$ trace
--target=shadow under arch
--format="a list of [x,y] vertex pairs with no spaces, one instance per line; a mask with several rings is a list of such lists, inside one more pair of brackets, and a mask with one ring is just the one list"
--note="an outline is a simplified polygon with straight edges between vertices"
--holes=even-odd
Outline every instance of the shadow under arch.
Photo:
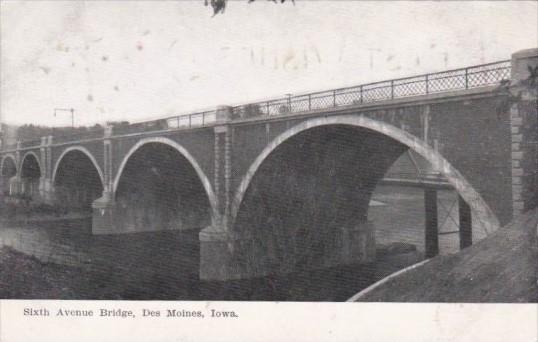
[[24,170],[24,166],[27,158],[30,156],[31,156],[34,158],[39,170],[40,176],[42,176],[43,169],[41,163],[41,161],[39,157],[36,153],[32,151],[29,151],[25,153],[21,159],[19,169],[22,177],[23,175]]
[[480,195],[468,182],[459,171],[454,168],[443,156],[420,139],[392,125],[362,116],[354,115],[339,115],[329,117],[315,118],[305,121],[289,129],[272,140],[263,150],[251,165],[244,176],[235,193],[231,207],[231,227],[233,227],[245,195],[254,176],[267,157],[285,141],[302,132],[312,128],[331,125],[345,125],[365,128],[389,137],[413,150],[434,165],[438,165],[440,171],[464,200],[469,204],[473,213],[481,223],[486,235],[500,227],[498,219]]
[[16,162],[15,156],[12,154],[8,154],[4,156],[3,157],[0,162],[0,171],[2,176],[6,176],[4,174],[4,170],[5,164],[7,160],[11,160],[13,166],[15,170],[15,174],[16,174],[18,170],[18,166]]
[[58,173],[58,169],[65,156],[69,153],[74,151],[78,151],[86,155],[92,163],[99,175],[101,181],[101,185],[104,187],[105,184],[104,175],[100,167],[95,158],[90,151],[85,148],[81,146],[71,146],[64,150],[60,155],[57,161],[54,166],[52,174],[52,178],[51,180],[53,184],[55,183],[57,174]]
[[116,173],[112,186],[114,194],[116,194],[124,169],[133,154],[143,146],[152,143],[158,143],[166,145],[174,149],[183,157],[188,161],[196,173],[204,188],[210,205],[211,213],[211,224],[214,225],[218,220],[219,215],[218,213],[216,196],[209,180],[194,157],[182,146],[176,142],[168,138],[160,137],[150,137],[139,140],[128,152],[123,159]]

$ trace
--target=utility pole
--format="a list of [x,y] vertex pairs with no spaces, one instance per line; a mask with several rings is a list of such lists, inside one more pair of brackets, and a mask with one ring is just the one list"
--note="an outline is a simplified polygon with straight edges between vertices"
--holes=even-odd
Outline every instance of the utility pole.
[[57,110],[58,111],[67,111],[71,113],[71,125],[73,130],[74,128],[74,109],[72,108],[67,109],[65,108],[55,108],[54,111],[54,116],[56,117]]

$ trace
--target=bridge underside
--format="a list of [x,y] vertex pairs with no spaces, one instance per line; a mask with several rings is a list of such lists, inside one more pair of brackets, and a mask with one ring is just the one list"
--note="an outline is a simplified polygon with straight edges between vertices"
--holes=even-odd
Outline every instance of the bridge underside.
[[108,234],[171,230],[199,230],[211,224],[211,211],[208,197],[198,176],[188,160],[172,147],[164,144],[156,143],[149,143],[139,148],[135,153],[130,156],[120,176],[114,199],[110,201],[107,213],[108,218],[102,218],[94,214],[94,233],[101,234]]
[[201,277],[215,277],[223,279],[252,277],[270,274],[280,274],[352,263],[364,263],[373,261],[375,257],[375,233],[373,223],[368,221],[368,208],[372,194],[378,182],[398,157],[407,150],[406,146],[384,135],[363,128],[340,125],[319,127],[307,130],[285,141],[268,156],[257,171],[250,184],[243,200],[232,228],[235,244],[227,266],[210,259],[226,260],[215,253],[219,248],[203,247],[213,242],[202,242]]
[[33,154],[29,154],[24,159],[22,163],[21,170],[21,178],[20,189],[19,191],[22,195],[31,200],[39,200],[39,188],[41,173],[40,165],[37,159]]
[[93,201],[100,197],[103,191],[103,185],[98,171],[92,163],[88,156],[79,151],[71,151],[63,157],[58,167],[54,182],[54,201],[56,205],[67,211],[78,211],[86,213],[91,213]]
[[15,177],[17,173],[17,168],[15,163],[13,159],[11,158],[5,158],[5,160],[2,166],[1,174],[2,178],[2,185],[1,183],[2,188],[1,190],[3,195],[9,195],[11,191],[10,190],[10,184],[12,177]]

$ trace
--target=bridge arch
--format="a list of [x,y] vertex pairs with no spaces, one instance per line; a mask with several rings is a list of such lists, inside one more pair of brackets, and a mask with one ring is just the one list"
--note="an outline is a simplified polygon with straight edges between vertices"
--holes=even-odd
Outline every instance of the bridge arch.
[[194,171],[204,190],[208,200],[210,209],[210,216],[211,224],[215,224],[218,220],[219,216],[217,206],[217,199],[210,182],[199,164],[189,151],[176,142],[168,138],[162,137],[149,137],[140,140],[129,150],[122,160],[118,169],[112,185],[114,196],[116,196],[119,188],[120,182],[128,162],[132,159],[133,155],[149,144],[158,144],[169,147],[176,151],[179,155],[187,161],[189,165]]
[[280,146],[289,139],[298,135],[303,132],[317,127],[341,125],[361,128],[369,130],[390,138],[413,150],[434,165],[439,166],[440,171],[447,179],[459,194],[469,205],[473,213],[480,222],[487,233],[496,230],[499,226],[499,221],[490,208],[480,195],[468,182],[459,171],[454,168],[443,156],[417,137],[392,125],[362,116],[352,115],[340,115],[328,117],[314,118],[303,122],[289,129],[272,140],[263,150],[253,162],[242,179],[235,193],[231,207],[231,219],[233,227],[250,184],[259,169],[267,158]]
[[102,170],[93,155],[85,148],[81,146],[71,146],[62,151],[54,166],[51,179],[54,189],[54,196],[57,205],[69,211],[77,211],[85,214],[91,212],[93,201],[102,196],[104,188],[104,178]]
[[[38,170],[39,174],[39,178],[42,174],[43,170],[39,156],[34,152],[33,151],[29,151],[25,153],[21,159],[19,168],[21,175],[21,177],[25,177],[25,172],[27,176],[29,172],[30,172],[36,175]],[[25,170],[25,164],[27,168]],[[29,168],[31,168],[31,172]]]
[[40,179],[43,175],[43,169],[41,165],[39,156],[33,151],[27,151],[21,159],[20,163],[19,172],[21,179],[21,193],[33,199],[34,198],[39,196],[39,185]]
[[18,169],[15,156],[12,154],[6,154],[2,159],[0,163],[0,173],[2,182],[1,183],[1,188],[2,186],[1,192],[5,194],[11,192],[10,182],[11,178],[17,175]]
[[83,153],[91,162],[95,168],[98,173],[99,177],[101,181],[101,185],[104,186],[105,183],[103,171],[102,170],[94,156],[93,156],[89,150],[82,146],[72,146],[63,150],[55,164],[53,169],[52,178],[52,183],[54,184],[56,180],[57,172],[58,174],[58,169],[65,156],[69,153],[76,151]]
[[[1,176],[3,177],[8,175],[9,173],[11,177],[17,174],[18,169],[15,156],[12,154],[8,154],[4,156],[3,157],[0,163]],[[14,174],[11,170],[11,172],[7,172],[7,168],[8,168],[15,171]]]

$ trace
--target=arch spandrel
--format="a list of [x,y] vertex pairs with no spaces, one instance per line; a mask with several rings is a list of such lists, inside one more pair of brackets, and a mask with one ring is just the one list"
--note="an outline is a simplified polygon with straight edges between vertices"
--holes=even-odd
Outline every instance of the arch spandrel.
[[262,151],[247,170],[235,192],[231,207],[232,228],[249,186],[258,169],[274,150],[287,140],[299,134],[312,128],[333,125],[345,125],[363,128],[385,135],[410,148],[432,164],[436,165],[453,187],[470,206],[474,215],[481,223],[487,233],[496,230],[500,225],[498,219],[488,205],[480,195],[463,176],[460,172],[453,167],[441,154],[422,140],[401,129],[389,124],[362,116],[352,115],[344,115],[309,119],[289,129],[272,140]]

